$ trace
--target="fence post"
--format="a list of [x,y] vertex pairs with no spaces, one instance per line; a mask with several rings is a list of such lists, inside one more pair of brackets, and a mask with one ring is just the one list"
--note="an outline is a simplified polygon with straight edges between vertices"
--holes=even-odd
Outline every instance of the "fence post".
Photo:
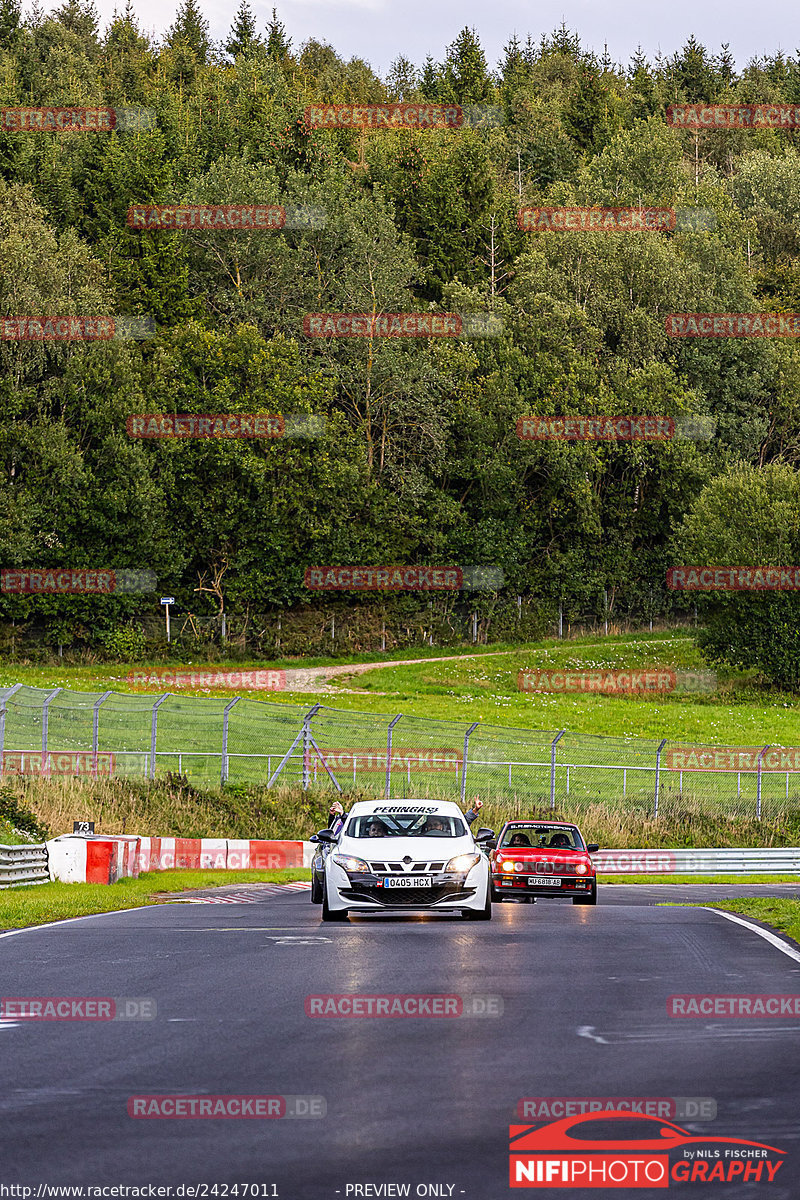
[[555,778],[556,748],[557,744],[567,731],[562,729],[557,735],[551,744],[551,775],[550,786],[551,810],[555,809]]
[[49,707],[51,702],[63,689],[59,687],[50,692],[43,702],[42,713],[42,752],[41,773],[46,774],[48,767],[48,735]]
[[657,748],[656,757],[655,787],[654,806],[654,818],[658,816],[659,804],[660,763],[662,751],[668,739],[664,738]]
[[390,785],[391,757],[393,729],[403,714],[399,714],[388,724],[387,737],[387,757],[385,779],[385,798],[390,799]]
[[21,683],[13,686],[5,697],[0,702],[0,775],[3,771],[4,759],[4,751],[5,729],[7,706],[8,702],[11,698],[23,685]]
[[474,722],[466,731],[464,741],[464,746],[461,783],[461,802],[463,803],[465,799],[467,766],[468,764],[468,745],[470,736],[480,722]]
[[150,762],[149,767],[149,776],[151,780],[155,780],[156,754],[157,728],[158,710],[162,703],[169,697],[170,693],[165,693],[154,703],[152,711],[151,732]]
[[241,698],[237,696],[224,707],[223,714],[222,751],[221,776],[221,785],[224,785],[228,779],[228,713],[237,702]]
[[309,756],[310,734],[310,721],[321,707],[321,704],[316,704],[303,718],[302,740],[303,746],[303,780],[302,787],[304,791],[308,789],[309,783]]
[[757,762],[757,797],[756,816],[760,821],[761,817],[762,779],[762,760],[764,755],[770,747],[770,743],[763,748],[759,754]]
[[103,702],[112,694],[112,690],[107,690],[96,700],[93,706],[92,733],[93,777],[97,779],[98,767],[99,735],[99,709]]

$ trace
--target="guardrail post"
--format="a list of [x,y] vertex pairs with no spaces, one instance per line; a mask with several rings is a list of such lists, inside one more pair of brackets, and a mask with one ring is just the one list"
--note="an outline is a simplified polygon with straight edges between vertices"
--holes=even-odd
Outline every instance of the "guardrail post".
[[228,715],[233,706],[241,699],[237,696],[224,707],[223,714],[222,747],[221,780],[221,785],[224,785],[228,779]]
[[393,728],[401,718],[403,714],[399,714],[388,724],[387,735],[387,756],[385,778],[385,798],[390,799],[391,767],[391,758],[392,746]]
[[316,713],[322,706],[317,703],[305,716],[303,720],[302,736],[303,750],[303,779],[302,786],[303,790],[307,790],[309,785],[309,758],[310,736],[310,721]]
[[59,687],[50,692],[43,702],[42,713],[42,752],[41,773],[46,774],[48,767],[48,735],[49,707],[51,702],[63,689]]
[[5,726],[8,700],[23,686],[21,683],[12,687],[4,698],[0,702],[0,775],[3,771],[4,759]]
[[555,776],[556,754],[556,748],[557,744],[567,731],[562,729],[556,736],[551,744],[551,767],[550,790],[551,810],[555,809]]
[[668,739],[664,738],[657,748],[656,755],[655,787],[654,804],[654,818],[658,816],[659,804],[660,769],[661,753]]
[[112,694],[112,690],[107,690],[94,702],[93,709],[92,744],[93,768],[93,776],[97,779],[98,769],[99,731],[99,709],[103,702]]
[[761,820],[762,780],[762,760],[764,755],[770,747],[770,743],[763,748],[759,754],[757,762],[757,796],[756,815],[757,819]]
[[463,803],[465,799],[466,785],[466,779],[468,760],[468,749],[469,739],[479,722],[474,722],[466,731],[464,741],[464,745],[461,780],[461,802]]
[[149,771],[149,776],[151,780],[155,779],[157,728],[158,710],[163,702],[168,698],[170,694],[166,693],[159,698],[153,705],[151,727],[151,741]]

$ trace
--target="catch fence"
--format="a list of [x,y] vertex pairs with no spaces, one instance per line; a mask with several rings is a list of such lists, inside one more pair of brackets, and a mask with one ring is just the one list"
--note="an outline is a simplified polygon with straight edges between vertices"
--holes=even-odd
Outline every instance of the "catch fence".
[[381,715],[260,701],[242,695],[231,699],[44,689],[19,685],[0,690],[0,761],[3,775],[156,778],[175,771],[200,784],[298,785],[337,793],[357,789],[392,798],[412,797],[515,799],[553,810],[568,800],[571,807],[605,801],[618,809],[658,814],[685,812],[772,818],[800,805],[800,749],[775,746],[700,746],[660,739],[593,736],[562,730],[539,730],[430,719],[404,714]]

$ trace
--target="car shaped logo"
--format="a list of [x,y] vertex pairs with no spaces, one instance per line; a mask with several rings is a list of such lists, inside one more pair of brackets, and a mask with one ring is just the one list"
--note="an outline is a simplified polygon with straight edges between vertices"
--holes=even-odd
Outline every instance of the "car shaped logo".
[[638,1151],[662,1151],[696,1145],[732,1145],[752,1147],[783,1155],[784,1151],[762,1143],[738,1138],[692,1134],[681,1127],[659,1118],[636,1114],[626,1110],[608,1110],[603,1112],[567,1117],[543,1126],[536,1127],[515,1125],[510,1127],[510,1149],[513,1154],[535,1152]]

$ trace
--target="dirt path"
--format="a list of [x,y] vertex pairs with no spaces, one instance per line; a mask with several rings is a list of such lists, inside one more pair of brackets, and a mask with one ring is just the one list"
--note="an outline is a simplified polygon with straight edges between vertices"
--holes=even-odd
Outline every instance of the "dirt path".
[[[401,666],[464,660],[518,654],[519,650],[515,648],[511,650],[441,656],[351,664],[293,669],[286,670],[286,691],[313,691],[322,694],[348,693],[353,694],[365,694],[365,689],[350,689],[327,686],[327,679],[337,676],[352,676],[379,669]],[[606,641],[595,643],[583,643],[581,649],[609,646]],[[673,638],[672,641],[693,641],[690,637]],[[367,694],[378,695],[385,695],[390,693],[375,692],[370,689]],[[542,650],[534,650],[530,653],[540,653]],[[637,643],[626,642],[625,646]]]

